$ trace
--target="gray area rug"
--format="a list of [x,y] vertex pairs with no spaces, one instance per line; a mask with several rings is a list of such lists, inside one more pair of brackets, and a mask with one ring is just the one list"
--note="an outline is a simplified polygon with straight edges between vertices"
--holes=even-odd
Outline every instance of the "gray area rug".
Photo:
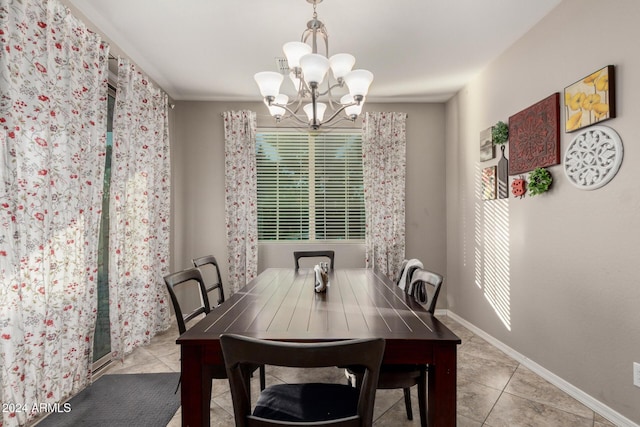
[[61,412],[52,413],[39,423],[38,427],[90,426],[95,427],[161,427],[166,426],[180,406],[180,392],[174,394],[179,378],[180,373],[156,373],[152,374],[124,374],[104,375],[91,385],[69,400],[71,410],[67,413]]

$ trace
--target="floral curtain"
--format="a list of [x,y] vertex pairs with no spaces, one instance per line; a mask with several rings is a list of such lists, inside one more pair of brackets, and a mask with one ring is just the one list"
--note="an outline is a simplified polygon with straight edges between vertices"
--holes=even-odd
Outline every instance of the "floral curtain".
[[258,248],[257,227],[257,186],[256,163],[256,113],[249,111],[242,111],[236,112],[230,111],[223,114],[225,133],[225,216],[227,236],[230,287],[233,293],[257,276],[257,252]]
[[406,113],[383,113],[366,113],[363,122],[363,165],[364,195],[366,218],[365,240],[366,250],[366,268],[374,268],[392,279],[398,277],[405,252],[405,178],[406,156]]
[[58,403],[90,383],[93,333],[96,317],[97,256],[106,141],[107,63],[108,47],[56,0],[25,0],[0,2],[0,238],[0,400],[3,404],[0,426],[25,425],[41,414],[42,406]]
[[170,185],[170,164],[168,121],[168,96],[143,75],[127,59],[119,59],[118,78],[113,123],[112,175],[110,189],[110,231],[109,286],[111,343],[112,357],[121,359],[135,348],[150,341],[157,332],[167,329],[170,325],[170,312],[163,278],[169,271]]

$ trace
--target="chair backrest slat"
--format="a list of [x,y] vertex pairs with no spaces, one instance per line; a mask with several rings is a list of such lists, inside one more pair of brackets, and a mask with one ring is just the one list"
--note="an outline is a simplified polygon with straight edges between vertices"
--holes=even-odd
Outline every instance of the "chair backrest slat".
[[325,257],[330,259],[329,266],[332,271],[334,269],[334,265],[335,251],[331,250],[318,250],[316,251],[294,251],[295,270],[299,270],[299,258],[305,258],[312,257],[310,258]]

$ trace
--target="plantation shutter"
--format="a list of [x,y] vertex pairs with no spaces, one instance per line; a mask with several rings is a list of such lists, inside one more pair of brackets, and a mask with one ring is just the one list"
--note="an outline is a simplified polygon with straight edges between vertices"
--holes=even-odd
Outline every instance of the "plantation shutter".
[[256,143],[258,190],[258,232],[260,241],[317,240],[360,240],[364,238],[364,207],[362,173],[362,139],[360,133],[316,133],[276,131],[270,132],[258,131]]
[[351,240],[364,238],[364,229],[365,219],[363,195],[362,144],[360,134],[336,134],[332,133],[317,135],[314,144],[315,154],[315,239],[320,240],[329,240],[342,239]]

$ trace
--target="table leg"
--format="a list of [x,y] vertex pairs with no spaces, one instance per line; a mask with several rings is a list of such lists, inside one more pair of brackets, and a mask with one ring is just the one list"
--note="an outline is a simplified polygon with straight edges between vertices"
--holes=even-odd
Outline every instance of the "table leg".
[[421,427],[428,427],[427,408],[427,401],[426,403],[427,395],[427,373],[426,369],[421,369],[419,381],[417,386],[418,392],[419,407],[420,423]]
[[457,348],[456,344],[446,345],[437,345],[434,351],[434,363],[429,365],[428,380],[428,423],[429,427],[450,427],[456,425],[456,409],[457,397],[456,393],[457,385]]
[[210,426],[210,406],[212,381],[211,376],[211,368],[203,363],[202,348],[195,346],[189,346],[183,345],[181,349],[181,376],[182,382],[181,389],[182,427],[189,427]]

